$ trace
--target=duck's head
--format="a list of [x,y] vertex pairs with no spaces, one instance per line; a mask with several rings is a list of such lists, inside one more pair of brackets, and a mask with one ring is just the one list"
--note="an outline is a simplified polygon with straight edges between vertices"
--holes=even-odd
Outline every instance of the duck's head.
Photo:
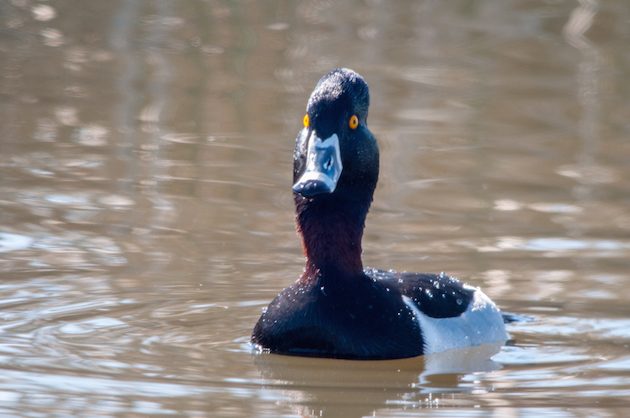
[[304,119],[304,127],[298,134],[294,156],[294,180],[293,191],[297,202],[306,200],[313,201],[334,197],[367,200],[368,206],[378,179],[379,163],[379,155],[376,140],[368,129],[367,124],[369,101],[369,90],[367,84],[359,74],[349,69],[342,68],[333,70],[321,78],[309,98]]

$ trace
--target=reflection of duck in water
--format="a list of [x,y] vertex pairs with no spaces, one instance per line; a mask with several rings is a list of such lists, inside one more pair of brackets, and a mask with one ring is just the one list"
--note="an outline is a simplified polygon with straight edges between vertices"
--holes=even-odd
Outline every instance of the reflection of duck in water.
[[474,379],[463,379],[470,373],[494,371],[501,366],[489,358],[501,348],[498,344],[446,351],[417,358],[373,362],[357,361],[331,361],[326,359],[279,356],[255,356],[255,363],[262,375],[263,397],[277,400],[278,404],[287,404],[298,416],[323,416],[329,418],[379,415],[377,411],[387,408],[400,408],[411,409],[442,406],[461,406],[467,403],[466,396],[454,397],[450,395],[490,391],[493,384],[477,374]]
[[378,177],[379,167],[379,153],[376,141],[367,126],[369,99],[368,86],[360,75],[348,69],[335,69],[321,79],[309,99],[303,127],[297,138],[294,156],[294,194],[298,226],[307,260],[305,271],[298,281],[284,290],[272,301],[255,326],[251,341],[272,352],[295,355],[355,359],[395,359],[490,343],[503,343],[507,337],[500,311],[484,293],[443,274],[401,273],[362,268],[361,241],[364,225]]

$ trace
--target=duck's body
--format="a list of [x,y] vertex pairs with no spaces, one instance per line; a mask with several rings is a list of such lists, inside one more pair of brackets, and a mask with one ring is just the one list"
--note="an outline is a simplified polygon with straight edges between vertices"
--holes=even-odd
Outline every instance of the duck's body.
[[364,225],[378,177],[378,147],[366,124],[369,99],[367,84],[356,72],[337,68],[322,78],[309,98],[303,129],[298,136],[294,156],[294,194],[298,227],[307,259],[305,271],[298,281],[281,292],[270,304],[257,323],[252,336],[253,342],[275,353],[351,359],[388,359],[409,357],[456,348],[505,341],[507,337],[500,311],[480,290],[469,287],[444,274],[398,273],[363,268],[361,257],[361,241]]

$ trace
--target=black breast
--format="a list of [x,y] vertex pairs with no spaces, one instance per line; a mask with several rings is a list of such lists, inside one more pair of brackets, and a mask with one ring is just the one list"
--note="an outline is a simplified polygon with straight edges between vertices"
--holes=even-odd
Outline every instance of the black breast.
[[337,277],[329,280],[322,278],[303,284],[297,283],[281,292],[262,315],[253,332],[252,342],[277,353],[351,359],[389,359],[411,357],[422,354],[423,346],[422,335],[412,311],[404,304],[398,291],[385,283],[362,276],[348,280]]

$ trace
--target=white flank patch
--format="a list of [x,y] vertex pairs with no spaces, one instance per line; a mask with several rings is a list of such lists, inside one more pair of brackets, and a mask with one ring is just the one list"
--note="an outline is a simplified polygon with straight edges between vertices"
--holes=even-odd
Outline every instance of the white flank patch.
[[503,319],[499,310],[493,302],[480,290],[465,286],[466,288],[474,291],[472,302],[467,309],[460,316],[448,318],[433,318],[424,314],[420,310],[409,297],[403,296],[404,302],[412,311],[421,328],[424,341],[424,354],[436,353],[448,350],[495,343],[504,343],[508,338]]

